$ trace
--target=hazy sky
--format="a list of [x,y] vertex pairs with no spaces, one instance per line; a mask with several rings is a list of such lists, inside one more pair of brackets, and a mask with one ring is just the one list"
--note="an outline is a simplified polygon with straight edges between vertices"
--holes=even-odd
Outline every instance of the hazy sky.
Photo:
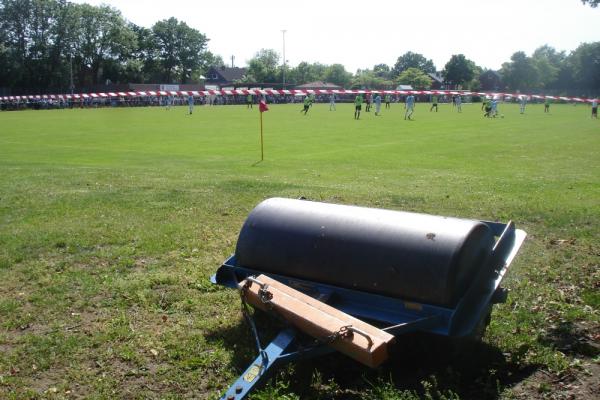
[[432,60],[440,71],[452,54],[463,54],[483,67],[497,69],[516,51],[523,49],[529,56],[534,49],[546,43],[560,50],[572,51],[582,42],[600,41],[600,7],[593,9],[582,4],[580,0],[450,0],[407,1],[403,0],[303,0],[297,1],[277,0],[71,0],[78,3],[108,4],[120,10],[127,19],[139,25],[150,27],[157,21],[173,16],[205,34],[210,40],[207,48],[215,54],[221,55],[227,64],[231,64],[231,55],[235,56],[235,66],[243,66],[260,48],[271,48],[283,54],[283,29],[287,30],[285,36],[286,58],[292,67],[303,61],[328,64],[342,63],[350,73],[359,68],[372,68],[374,64],[383,63],[393,66],[398,57],[408,51],[418,52]]

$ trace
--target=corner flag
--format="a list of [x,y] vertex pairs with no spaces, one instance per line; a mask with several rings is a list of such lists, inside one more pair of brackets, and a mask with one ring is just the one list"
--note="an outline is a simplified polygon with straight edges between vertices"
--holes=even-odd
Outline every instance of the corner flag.
[[261,100],[259,103],[260,119],[260,131],[261,151],[261,161],[265,160],[264,159],[264,154],[263,135],[263,123],[262,116],[263,112],[265,112],[269,110],[265,100]]
[[269,109],[265,101],[263,100],[262,99],[259,103],[259,109],[261,113],[269,110]]

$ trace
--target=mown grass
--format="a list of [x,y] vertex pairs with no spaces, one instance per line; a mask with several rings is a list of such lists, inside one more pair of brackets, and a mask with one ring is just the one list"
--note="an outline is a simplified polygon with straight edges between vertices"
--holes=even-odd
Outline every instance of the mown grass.
[[[0,113],[0,398],[215,398],[243,369],[255,352],[251,336],[241,317],[237,293],[210,285],[207,279],[235,248],[237,234],[247,214],[260,201],[273,195],[489,220],[513,220],[530,234],[505,283],[512,291],[507,303],[496,308],[483,345],[473,354],[445,358],[428,340],[407,338],[408,346],[382,368],[370,371],[339,354],[285,368],[256,398],[371,398],[394,399],[433,398],[519,398],[522,383],[533,382],[536,396],[570,391],[560,386],[568,376],[583,380],[598,369],[598,317],[600,190],[600,128],[585,106],[553,105],[550,116],[538,105],[530,105],[525,116],[513,105],[501,105],[502,119],[482,119],[478,104],[465,105],[462,115],[443,105],[438,113],[430,113],[425,104],[418,104],[414,121],[404,121],[402,107],[395,104],[379,118],[364,112],[360,121],[353,120],[351,105],[339,105],[336,113],[317,103],[305,117],[296,105],[273,105],[265,116],[265,162],[259,161],[258,111],[237,107],[197,107],[192,117],[182,108],[98,109]],[[540,381],[538,370],[554,379]]]

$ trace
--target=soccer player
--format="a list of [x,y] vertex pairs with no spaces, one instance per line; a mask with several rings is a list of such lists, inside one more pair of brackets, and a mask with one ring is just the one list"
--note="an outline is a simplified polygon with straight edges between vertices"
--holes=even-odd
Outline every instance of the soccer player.
[[303,109],[299,112],[304,112],[304,115],[306,115],[312,103],[309,95],[307,95],[304,99],[303,105]]
[[385,108],[387,109],[391,108],[390,107],[391,96],[388,94],[385,95],[385,96]]
[[457,110],[460,114],[462,111],[462,97],[459,95],[457,95],[455,101],[457,109]]
[[309,97],[310,103],[310,107],[312,107],[312,106],[315,102],[315,94],[313,93],[314,94],[310,94]]
[[488,119],[491,115],[492,109],[491,100],[487,98],[486,98],[483,103],[484,111],[485,109],[484,117],[488,117]]
[[251,94],[248,94],[246,99],[247,107],[248,108],[252,109],[253,107],[253,99]]
[[405,105],[406,109],[405,115],[404,119],[412,120],[412,115],[414,111],[415,103],[415,99],[414,95],[410,94],[410,95],[406,97]]
[[370,112],[372,96],[371,94],[366,94],[365,98],[366,106],[366,112]]
[[549,113],[550,103],[551,103],[551,99],[546,97],[545,99],[544,106],[544,113]]
[[193,113],[194,101],[194,97],[191,95],[188,96],[188,100],[189,114],[191,115]]
[[376,94],[376,96],[374,100],[375,104],[375,116],[378,116],[380,112],[381,108],[381,98],[380,94]]
[[430,109],[430,113],[434,107],[437,113],[438,111],[438,99],[437,95],[433,95],[435,96],[432,96],[432,105]]
[[592,118],[598,119],[598,99],[594,99],[592,102]]
[[329,110],[332,111],[332,110],[334,111],[336,110],[335,101],[335,94],[331,93],[329,98],[330,102],[330,106]]
[[526,105],[527,103],[527,97],[523,95],[522,95],[520,99],[520,114],[524,114]]
[[362,106],[363,99],[361,94],[357,94],[357,95],[354,101],[355,107],[354,119],[357,120],[360,118],[360,114]]
[[496,99],[493,99],[491,103],[491,116],[495,118],[497,116],[498,112],[498,104]]

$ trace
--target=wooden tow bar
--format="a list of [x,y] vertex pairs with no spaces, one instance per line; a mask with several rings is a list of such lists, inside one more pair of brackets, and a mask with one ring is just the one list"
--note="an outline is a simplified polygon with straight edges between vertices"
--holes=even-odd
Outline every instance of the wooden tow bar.
[[[500,223],[280,198],[272,198],[262,202],[250,213],[240,232],[235,252],[217,271],[211,282],[240,290],[243,311],[255,338],[258,356],[221,398],[228,400],[240,400],[265,383],[273,370],[284,363],[338,351],[370,367],[376,367],[386,360],[396,337],[403,333],[418,331],[453,337],[472,336],[489,315],[492,304],[505,301],[506,291],[499,285],[527,235],[524,231],[516,229],[512,222]],[[262,347],[257,328],[248,310],[248,304],[286,322],[287,326],[266,347]]]

